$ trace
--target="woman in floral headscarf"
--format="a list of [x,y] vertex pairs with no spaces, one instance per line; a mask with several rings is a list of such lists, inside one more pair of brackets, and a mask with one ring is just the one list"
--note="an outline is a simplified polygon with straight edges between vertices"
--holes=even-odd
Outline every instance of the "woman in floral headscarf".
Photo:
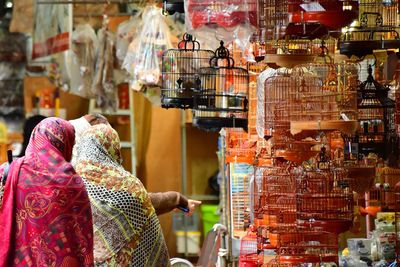
[[169,265],[169,257],[160,225],[150,198],[140,180],[124,169],[121,164],[121,154],[119,137],[116,131],[107,124],[99,124],[91,127],[84,132],[76,145],[77,152],[75,169],[83,179],[87,189],[92,206],[94,229],[94,257],[96,266],[133,266],[138,267],[159,266],[164,267]]
[[[82,180],[76,173],[70,163],[74,141],[74,127],[66,121],[56,118],[47,118],[40,122],[33,131],[24,157],[17,159],[10,165],[4,186],[0,184],[0,189],[4,194],[0,202],[0,266],[66,266],[70,267],[93,266],[93,226],[89,199]],[[2,177],[6,168],[4,164],[0,168],[0,174]]]

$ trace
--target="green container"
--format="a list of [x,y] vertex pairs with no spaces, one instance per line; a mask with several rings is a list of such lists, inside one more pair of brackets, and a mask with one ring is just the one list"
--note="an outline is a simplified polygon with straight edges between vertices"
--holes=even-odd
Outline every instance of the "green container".
[[219,205],[215,205],[203,204],[201,206],[202,219],[203,225],[203,234],[205,237],[207,233],[213,228],[214,224],[218,223],[220,218],[220,217],[217,213],[217,212]]

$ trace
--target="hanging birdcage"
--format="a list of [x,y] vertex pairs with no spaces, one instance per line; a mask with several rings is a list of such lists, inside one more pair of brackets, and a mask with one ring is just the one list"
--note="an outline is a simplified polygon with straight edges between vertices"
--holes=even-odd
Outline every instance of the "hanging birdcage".
[[273,136],[286,136],[290,135],[290,103],[291,105],[290,96],[291,88],[296,87],[295,80],[287,73],[278,74],[278,73],[266,79],[263,87],[259,87],[257,107],[257,127],[259,130],[260,137],[268,139]]
[[369,66],[368,71],[368,76],[367,80],[360,84],[358,88],[358,116],[359,126],[358,130],[359,140],[359,152],[365,155],[370,153],[374,153],[386,159],[391,150],[391,136],[395,134],[394,111],[395,113],[395,101],[388,97],[389,88],[381,84],[374,79],[372,75],[372,66]]
[[193,108],[193,95],[200,90],[200,79],[198,73],[199,69],[209,65],[209,60],[214,56],[214,52],[210,50],[204,50],[200,49],[200,44],[189,34],[184,34],[183,39],[178,45],[178,49],[171,49],[164,52],[162,59],[162,78],[161,101],[162,107],[167,108]]
[[304,130],[315,130],[319,131],[330,130],[339,130],[345,133],[354,133],[357,128],[357,83],[358,71],[355,64],[346,63],[334,64],[330,58],[323,55],[324,62],[320,63],[316,62],[307,64],[299,65],[294,68],[292,74],[296,81],[296,86],[291,89],[291,107],[290,114],[291,126],[291,134],[297,134]]
[[215,55],[210,61],[210,67],[199,69],[200,82],[200,92],[194,96],[193,119],[193,125],[199,128],[211,130],[218,130],[224,127],[230,128],[235,127],[247,129],[248,94],[249,88],[249,76],[247,70],[234,66],[234,60],[230,57],[229,50],[225,48],[221,40],[221,45],[216,51]]
[[359,17],[354,26],[344,29],[344,32],[339,43],[340,53],[349,56],[355,55],[361,58],[367,55],[372,54],[374,50],[391,49],[396,49],[400,46],[399,29],[399,4],[397,0],[390,0],[386,1],[378,0],[359,0]]

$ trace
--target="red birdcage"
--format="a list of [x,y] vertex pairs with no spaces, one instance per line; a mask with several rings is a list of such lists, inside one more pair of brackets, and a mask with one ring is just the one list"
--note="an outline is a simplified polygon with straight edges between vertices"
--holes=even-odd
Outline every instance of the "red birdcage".
[[252,234],[248,234],[242,238],[240,242],[240,246],[239,267],[255,267],[262,266],[262,258],[259,254],[258,256],[257,243],[257,239],[256,235]]
[[226,146],[225,157],[227,163],[246,163],[253,164],[256,151],[257,142],[249,139],[249,135],[243,129],[237,128],[226,128]]
[[317,227],[329,232],[338,233],[344,232],[352,226],[354,213],[353,194],[352,186],[353,182],[351,178],[348,178],[346,169],[336,167],[329,167],[325,169],[306,170],[304,176],[298,177],[296,183],[297,205],[297,223],[301,226]]
[[296,87],[293,87],[291,93],[291,108],[290,112],[291,128],[291,134],[297,134],[304,130],[311,130],[324,131],[339,130],[344,133],[353,134],[357,128],[357,82],[358,72],[355,64],[345,63],[337,64],[333,64],[329,56],[323,55],[324,63],[312,63],[296,66],[293,71],[292,74],[296,80]]
[[338,263],[338,238],[336,234],[318,231],[291,231],[280,233],[279,238],[277,261],[280,263],[298,265],[296,264],[310,263],[333,262]]

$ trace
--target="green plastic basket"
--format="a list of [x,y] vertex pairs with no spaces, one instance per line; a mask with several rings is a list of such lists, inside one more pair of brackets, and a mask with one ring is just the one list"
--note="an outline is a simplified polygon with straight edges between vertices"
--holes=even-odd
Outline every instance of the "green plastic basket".
[[217,213],[217,212],[219,206],[217,205],[203,204],[201,206],[202,219],[203,225],[203,232],[204,236],[213,228],[214,224],[218,223],[220,218],[220,217]]

